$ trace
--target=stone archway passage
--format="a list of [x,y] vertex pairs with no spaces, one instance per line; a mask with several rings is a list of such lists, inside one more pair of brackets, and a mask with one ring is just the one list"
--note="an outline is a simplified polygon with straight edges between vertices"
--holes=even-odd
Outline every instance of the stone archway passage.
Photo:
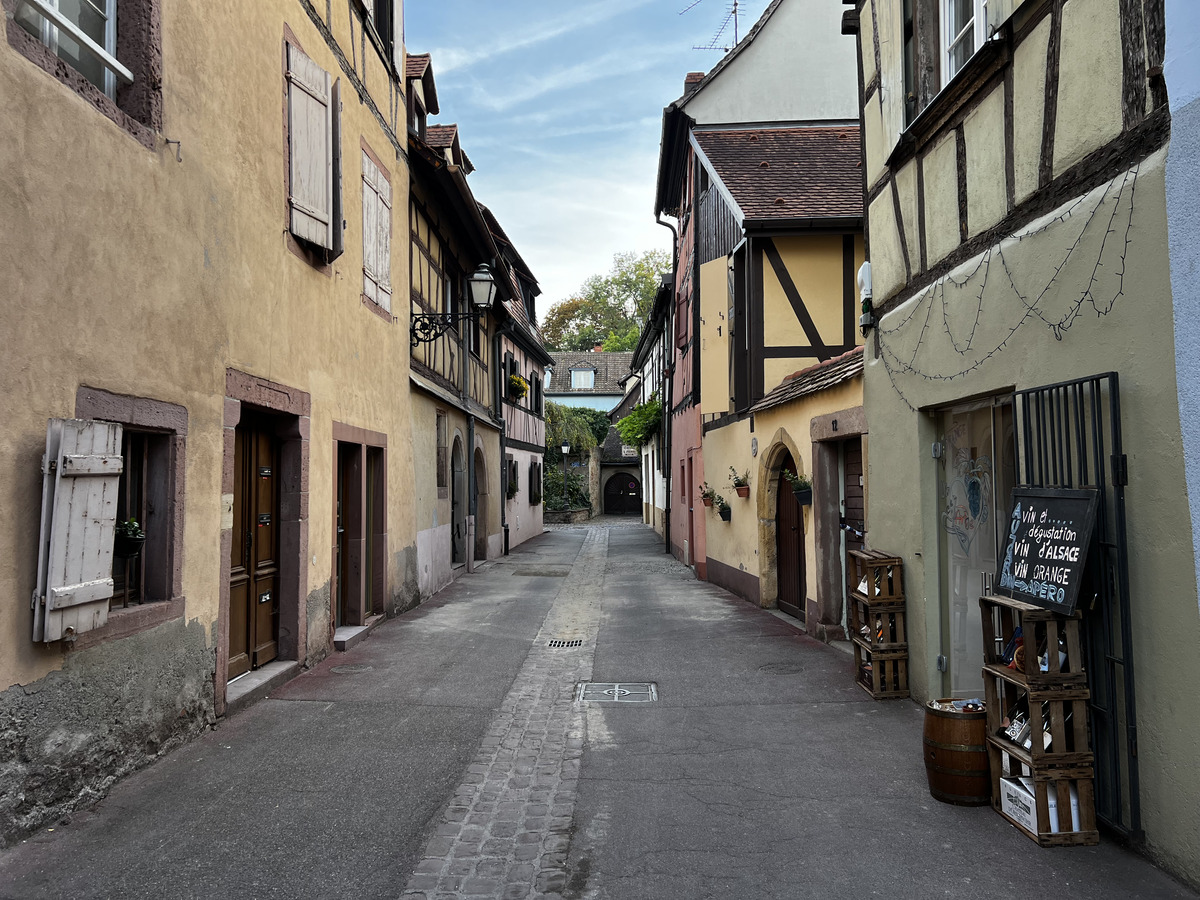
[[634,475],[622,472],[610,477],[605,485],[603,495],[603,510],[605,514],[635,514],[640,516],[642,512],[642,488],[640,480]]

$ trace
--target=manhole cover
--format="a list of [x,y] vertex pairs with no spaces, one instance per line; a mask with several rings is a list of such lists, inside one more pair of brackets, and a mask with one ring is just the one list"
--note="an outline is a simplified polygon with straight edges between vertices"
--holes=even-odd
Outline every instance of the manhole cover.
[[773,664],[767,664],[759,667],[758,671],[765,674],[780,675],[791,675],[800,674],[805,669],[802,665],[791,663],[775,663]]
[[590,702],[648,702],[657,700],[657,688],[655,683],[579,683],[576,692],[576,700]]
[[570,572],[570,568],[522,568],[513,570],[513,576],[526,577],[547,577],[564,578],[568,576]]
[[358,674],[372,670],[373,666],[365,664],[344,664],[331,667],[330,671],[337,674]]
[[567,640],[554,639],[549,641],[548,646],[555,649],[583,647],[583,639]]

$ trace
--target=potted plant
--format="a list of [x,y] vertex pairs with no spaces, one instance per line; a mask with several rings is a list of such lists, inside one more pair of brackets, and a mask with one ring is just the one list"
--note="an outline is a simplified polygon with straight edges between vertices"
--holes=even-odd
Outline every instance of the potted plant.
[[145,542],[146,536],[144,531],[135,519],[130,518],[116,523],[114,541],[114,554],[117,558],[128,559],[137,557],[141,552]]
[[519,400],[526,396],[529,389],[529,385],[528,381],[518,374],[513,373],[508,377],[508,389],[509,395],[512,399]]
[[714,489],[707,485],[707,482],[703,482],[700,487],[700,495],[704,506],[711,507],[714,505],[714,501],[717,496]]
[[749,470],[742,474],[738,474],[733,466],[730,466],[730,472],[732,484],[740,498],[747,498],[749,495]]
[[802,506],[811,505],[812,501],[812,484],[810,479],[805,476],[798,475],[785,469],[781,473],[791,487],[794,495],[796,499]]
[[725,499],[719,495],[716,495],[715,500],[719,516],[723,521],[728,522],[731,520],[731,507]]

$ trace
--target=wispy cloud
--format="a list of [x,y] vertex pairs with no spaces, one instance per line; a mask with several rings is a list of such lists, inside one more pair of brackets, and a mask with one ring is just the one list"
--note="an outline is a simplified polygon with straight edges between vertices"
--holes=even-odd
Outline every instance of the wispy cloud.
[[492,34],[477,47],[465,48],[460,46],[440,47],[433,51],[437,72],[444,75],[502,55],[529,48],[580,30],[594,26],[648,4],[654,0],[602,0],[579,9],[572,9],[554,18],[504,34]]

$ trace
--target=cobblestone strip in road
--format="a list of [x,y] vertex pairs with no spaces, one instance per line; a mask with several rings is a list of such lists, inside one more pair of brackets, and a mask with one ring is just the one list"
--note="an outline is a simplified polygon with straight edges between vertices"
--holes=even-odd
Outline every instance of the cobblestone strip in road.
[[[567,881],[566,866],[584,736],[584,712],[574,701],[574,684],[590,679],[600,615],[601,585],[606,564],[608,530],[596,527],[590,529],[569,575],[565,578],[524,663],[479,748],[404,891],[403,897],[442,900],[453,898],[558,898]],[[550,649],[550,640],[583,640],[582,647]]]

